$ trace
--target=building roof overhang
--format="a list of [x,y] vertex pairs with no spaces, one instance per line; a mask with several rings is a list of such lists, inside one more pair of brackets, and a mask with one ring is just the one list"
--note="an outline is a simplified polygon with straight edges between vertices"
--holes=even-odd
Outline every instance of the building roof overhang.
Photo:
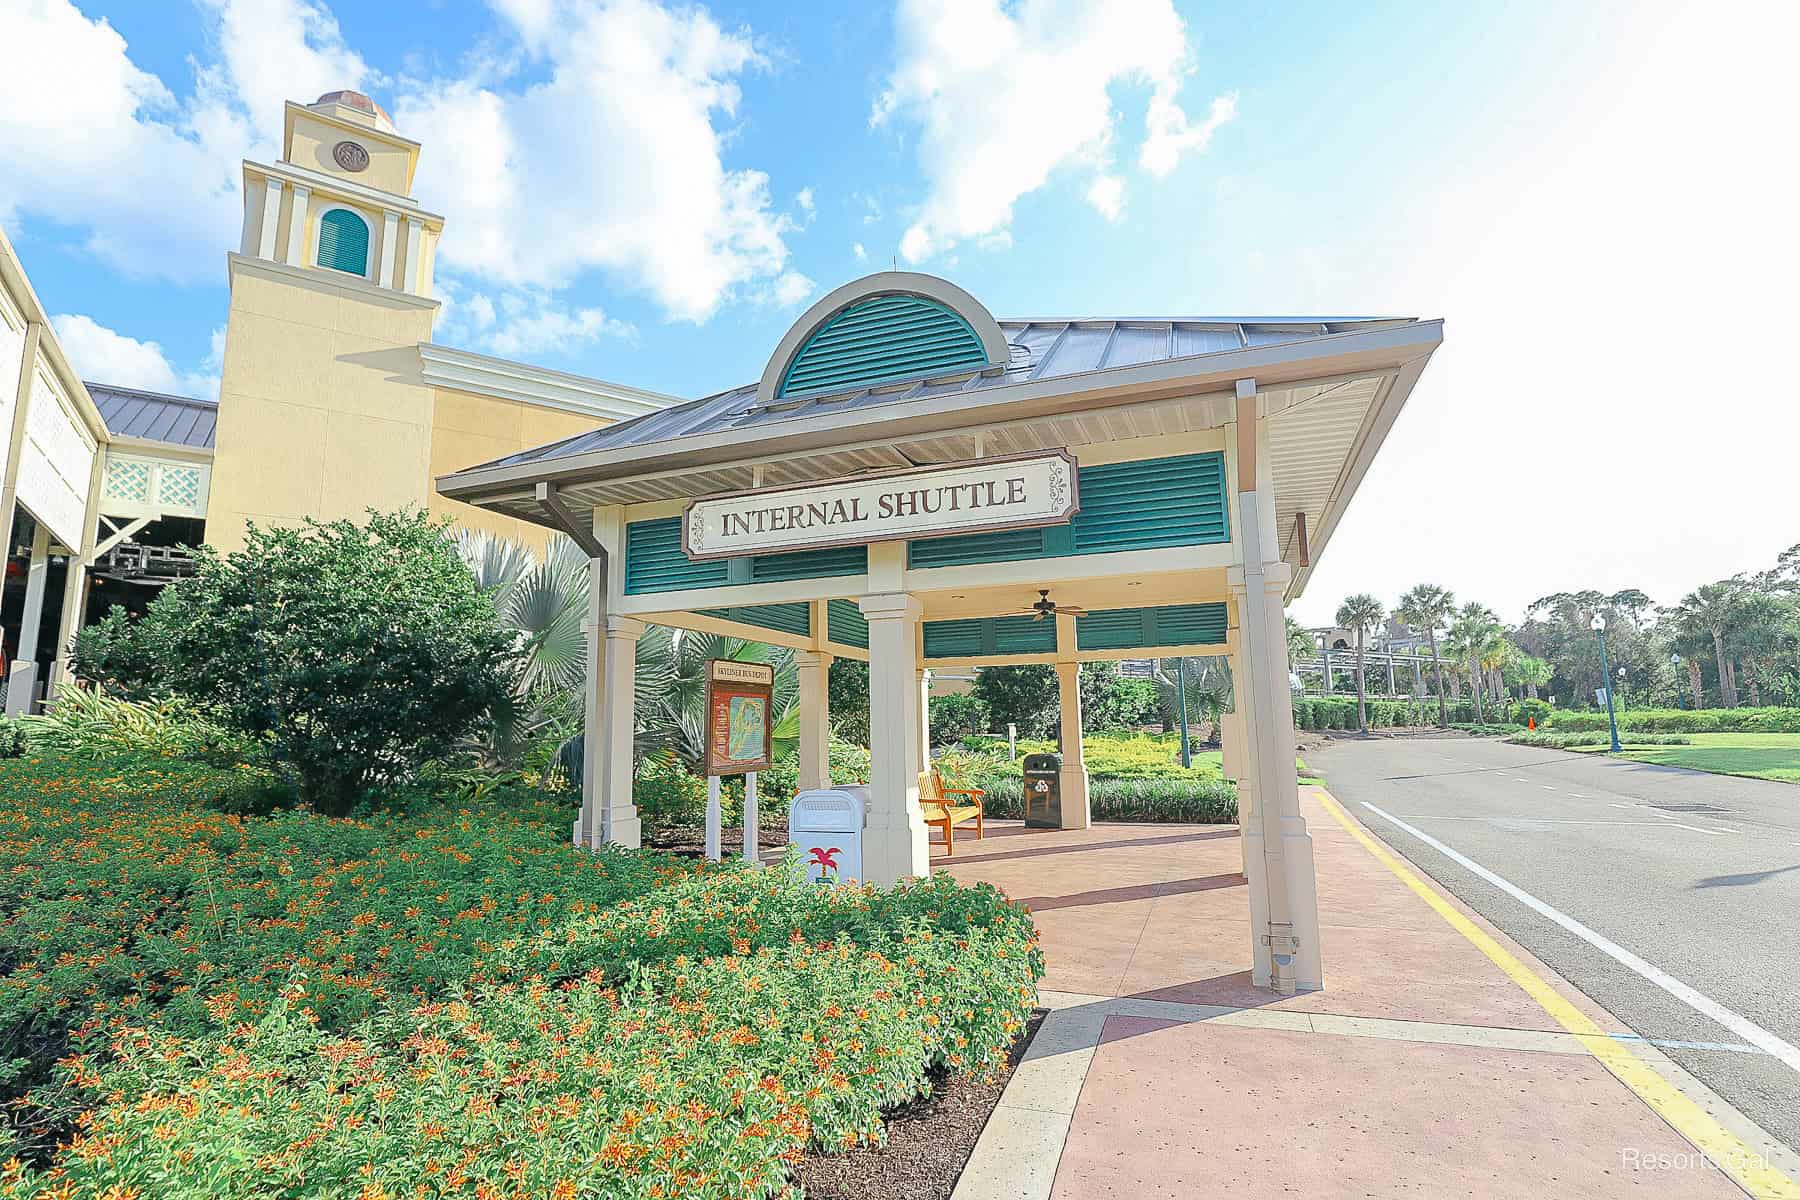
[[[683,498],[740,489],[1059,445],[1073,446],[1221,429],[1235,418],[1238,381],[1255,380],[1259,416],[1269,418],[1269,450],[1282,555],[1295,566],[1289,596],[1298,596],[1376,452],[1443,334],[1441,320],[1296,321],[1292,338],[1251,345],[1240,329],[1236,348],[1053,375],[1024,372],[945,387],[924,383],[880,395],[806,401],[787,413],[758,405],[757,387],[740,389],[438,479],[437,490],[444,496],[541,524],[550,524],[535,496],[538,485],[548,485],[570,506],[598,506]],[[683,418],[666,436],[637,436],[667,428],[672,413]],[[1305,514],[1304,548],[1298,531],[1298,514]]]

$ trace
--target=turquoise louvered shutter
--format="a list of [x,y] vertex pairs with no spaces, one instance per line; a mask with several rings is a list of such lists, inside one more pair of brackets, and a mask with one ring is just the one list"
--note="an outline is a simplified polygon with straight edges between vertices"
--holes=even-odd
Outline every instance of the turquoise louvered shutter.
[[978,370],[989,365],[984,346],[966,319],[943,305],[914,295],[882,295],[851,305],[816,329],[791,359],[777,388],[777,397],[847,390],[889,382]]
[[1070,552],[1083,554],[1226,542],[1229,538],[1226,508],[1224,458],[1219,452],[1082,467],[1079,473],[1081,508],[1067,527],[1071,537]]
[[828,637],[832,642],[868,649],[868,626],[866,618],[855,601],[844,599],[832,599],[827,606]]
[[317,262],[321,266],[361,276],[367,273],[369,245],[369,230],[362,218],[349,210],[338,208],[321,214]]
[[626,526],[625,549],[625,593],[640,594],[726,585],[729,581],[729,560],[692,561],[681,549],[681,517],[632,522]]

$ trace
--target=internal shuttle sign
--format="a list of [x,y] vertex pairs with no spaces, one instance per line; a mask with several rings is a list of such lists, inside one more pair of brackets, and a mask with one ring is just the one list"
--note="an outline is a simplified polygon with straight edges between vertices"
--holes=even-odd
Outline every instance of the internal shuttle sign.
[[683,547],[689,559],[708,559],[915,538],[1065,524],[1079,508],[1076,466],[1068,451],[1058,450],[875,474],[832,483],[798,485],[705,497],[691,502],[684,514]]

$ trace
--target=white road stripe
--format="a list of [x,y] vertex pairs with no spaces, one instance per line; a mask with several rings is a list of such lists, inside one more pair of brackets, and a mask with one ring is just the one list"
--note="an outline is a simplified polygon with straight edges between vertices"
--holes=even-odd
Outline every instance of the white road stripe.
[[1451,859],[1546,918],[1558,924],[1708,1018],[1781,1060],[1789,1068],[1800,1073],[1800,1048],[1743,1017],[1515,885],[1428,834],[1372,804],[1363,801],[1363,806]]
[[1653,1038],[1647,1038],[1631,1033],[1612,1033],[1607,1035],[1614,1040],[1625,1042],[1639,1042],[1663,1048],[1693,1049],[1698,1050],[1723,1051],[1761,1055],[1767,1052],[1749,1044],[1708,1042]]

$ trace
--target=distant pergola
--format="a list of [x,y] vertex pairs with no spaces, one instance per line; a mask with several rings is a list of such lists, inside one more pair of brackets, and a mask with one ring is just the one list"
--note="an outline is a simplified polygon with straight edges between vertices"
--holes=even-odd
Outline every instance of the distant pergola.
[[[1227,722],[1227,770],[1239,783],[1257,984],[1286,990],[1322,987],[1310,838],[1299,810],[1283,606],[1297,595],[1441,335],[1440,321],[1336,318],[996,321],[974,297],[936,276],[886,271],[840,287],[803,314],[777,346],[760,381],[439,479],[442,495],[566,531],[593,560],[586,768],[578,843],[638,845],[641,827],[632,801],[634,646],[647,623],[727,634],[793,648],[801,687],[800,786],[827,784],[827,666],[834,655],[870,662],[871,798],[863,844],[865,874],[883,884],[930,870],[916,784],[927,759],[928,671],[1039,662],[1056,668],[1061,698],[1063,825],[1088,825],[1077,666],[1084,661],[1228,654],[1235,674],[1236,717]],[[1043,589],[1056,604],[1086,610],[1039,621],[1027,611]]]

